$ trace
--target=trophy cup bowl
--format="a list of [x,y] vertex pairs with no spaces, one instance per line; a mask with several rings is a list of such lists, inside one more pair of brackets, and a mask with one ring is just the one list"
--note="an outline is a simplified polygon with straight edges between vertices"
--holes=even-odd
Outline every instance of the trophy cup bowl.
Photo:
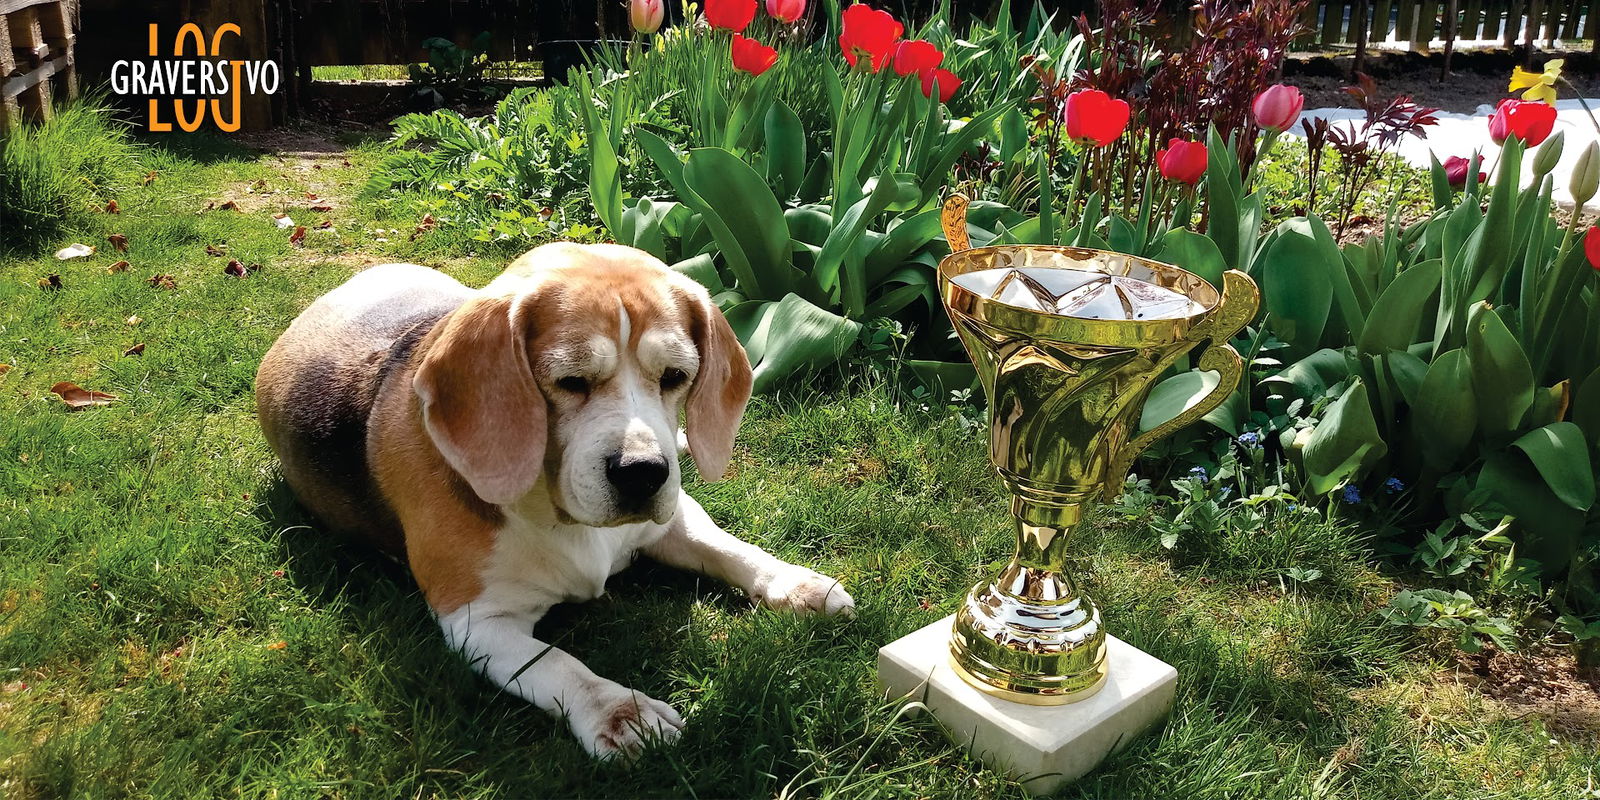
[[[1018,546],[1009,564],[970,591],[955,616],[949,656],[956,673],[981,692],[1035,706],[1065,704],[1089,698],[1101,688],[1107,676],[1107,640],[1098,606],[1078,588],[1067,570],[1066,548],[1072,531],[1096,501],[1116,497],[1136,455],[1155,441],[1202,417],[1231,394],[1242,373],[1242,359],[1227,341],[1255,316],[1259,294],[1253,281],[1241,271],[1226,271],[1221,292],[1204,278],[1174,266],[1120,253],[1074,247],[1011,245],[970,248],[966,225],[967,198],[955,194],[945,202],[942,222],[953,252],[939,264],[939,285],[946,310],[971,359],[989,400],[989,456],[1010,494]],[[1196,365],[1221,375],[1215,387],[1177,416],[1140,434],[1141,411],[1152,386],[1181,358],[1204,343]]]

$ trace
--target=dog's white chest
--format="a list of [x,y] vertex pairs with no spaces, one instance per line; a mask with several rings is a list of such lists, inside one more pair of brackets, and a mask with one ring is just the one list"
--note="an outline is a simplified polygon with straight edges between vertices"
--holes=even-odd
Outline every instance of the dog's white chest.
[[497,605],[544,607],[557,603],[588,600],[603,595],[606,579],[631,563],[638,550],[661,536],[665,527],[651,523],[639,523],[607,528],[567,525],[544,526],[519,522],[513,518],[499,533],[492,555],[483,575],[483,594]]

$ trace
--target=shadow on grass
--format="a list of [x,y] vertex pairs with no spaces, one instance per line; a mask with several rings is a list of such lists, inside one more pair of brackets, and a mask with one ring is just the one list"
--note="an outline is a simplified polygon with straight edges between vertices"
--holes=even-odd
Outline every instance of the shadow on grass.
[[223,163],[254,161],[262,152],[231,137],[211,132],[201,131],[193,133],[164,133],[140,132],[135,135],[135,141],[148,148],[165,152],[175,159],[185,160],[204,165]]

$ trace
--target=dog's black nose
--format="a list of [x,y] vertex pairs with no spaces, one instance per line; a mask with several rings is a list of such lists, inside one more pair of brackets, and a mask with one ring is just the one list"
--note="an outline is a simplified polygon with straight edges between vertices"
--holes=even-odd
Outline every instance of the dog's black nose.
[[660,456],[633,456],[613,453],[606,461],[606,475],[608,480],[616,489],[619,499],[624,505],[637,506],[654,495],[668,479],[669,467],[665,459]]

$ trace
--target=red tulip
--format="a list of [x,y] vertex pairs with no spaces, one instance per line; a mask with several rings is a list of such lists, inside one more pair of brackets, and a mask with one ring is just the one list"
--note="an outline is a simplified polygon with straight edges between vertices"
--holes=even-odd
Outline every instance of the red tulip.
[[1253,115],[1258,126],[1264,129],[1280,132],[1289,129],[1298,119],[1304,106],[1304,97],[1298,88],[1282,84],[1275,84],[1261,92],[1255,99],[1252,106]]
[[1587,231],[1584,238],[1584,245],[1586,256],[1592,268],[1600,272],[1600,227],[1590,227]]
[[936,87],[938,91],[938,98],[941,103],[947,103],[960,87],[962,82],[955,74],[948,70],[939,68],[923,70],[920,74],[920,80],[923,94],[931,98]]
[[1497,144],[1502,144],[1510,136],[1514,136],[1530,147],[1540,145],[1552,132],[1556,118],[1556,111],[1554,107],[1542,102],[1521,101],[1514,99],[1505,99],[1500,102],[1489,121],[1491,137]]
[[1207,147],[1203,144],[1174,138],[1169,141],[1167,148],[1158,150],[1156,154],[1156,161],[1160,174],[1167,179],[1190,185],[1196,184],[1205,173],[1208,161]]
[[758,40],[747,38],[737,33],[732,36],[730,48],[732,62],[735,68],[755,76],[762,74],[776,63],[778,56],[777,50],[762,44]]
[[757,7],[757,0],[706,0],[704,13],[707,23],[715,28],[741,33],[753,20]]
[[1124,131],[1129,121],[1130,107],[1126,101],[1109,97],[1106,93],[1098,90],[1082,90],[1069,95],[1064,110],[1066,128],[1069,138],[1082,143],[1103,147],[1113,143]]
[[792,23],[799,19],[804,13],[806,8],[806,0],[766,0],[766,10],[771,17],[785,23]]
[[839,37],[839,42],[844,58],[853,67],[857,66],[859,57],[868,57],[872,72],[879,72],[893,54],[895,43],[903,32],[903,26],[888,13],[862,4],[855,4],[845,9],[842,15],[842,31]]
[[942,63],[944,55],[935,45],[923,40],[906,40],[899,43],[895,50],[893,58],[893,68],[898,75],[904,76],[938,68]]
[[[1442,166],[1449,185],[1458,189],[1465,186],[1471,165],[1471,160],[1458,156],[1451,156],[1444,161]],[[1477,177],[1477,182],[1481,184],[1486,181],[1486,173],[1479,171]]]
[[629,7],[631,27],[637,32],[647,35],[655,33],[661,26],[664,14],[664,0],[631,0]]

